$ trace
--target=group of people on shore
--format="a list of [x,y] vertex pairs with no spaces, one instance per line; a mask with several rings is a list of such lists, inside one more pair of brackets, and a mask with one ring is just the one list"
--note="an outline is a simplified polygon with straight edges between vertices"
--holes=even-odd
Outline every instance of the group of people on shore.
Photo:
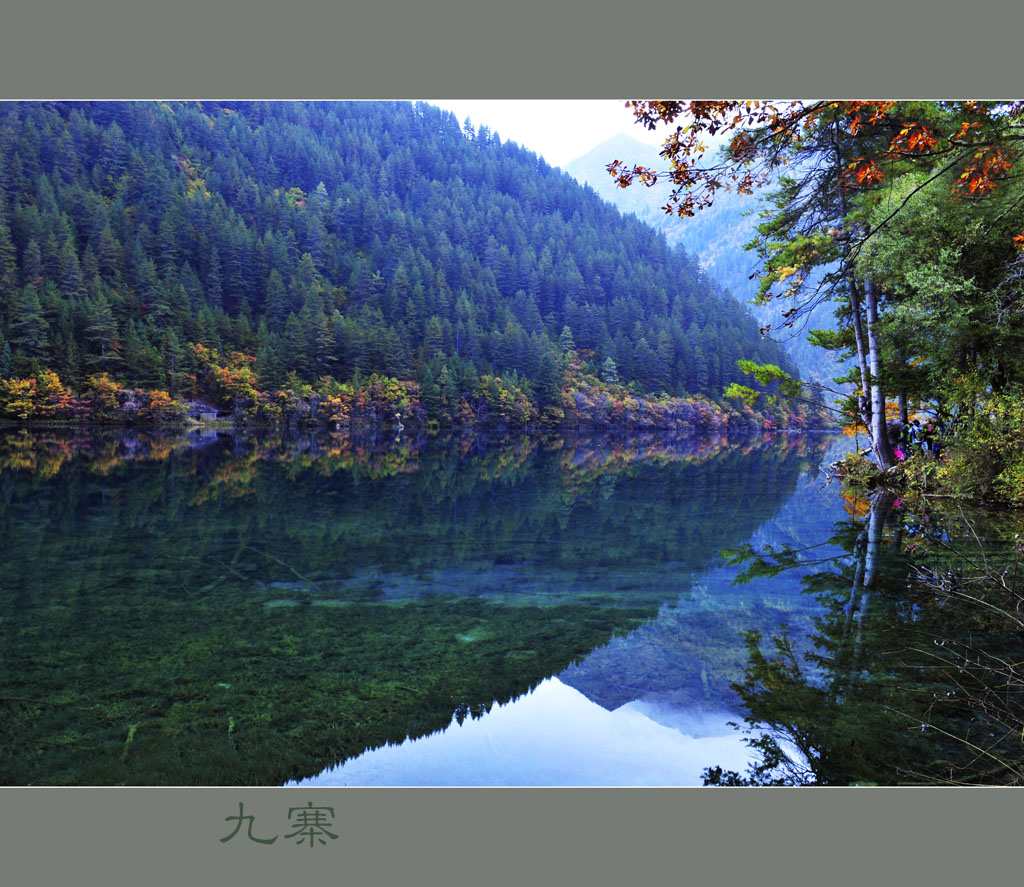
[[947,429],[946,424],[937,419],[926,418],[923,422],[917,418],[907,423],[891,423],[887,426],[889,441],[897,458],[902,461],[908,457],[916,446],[926,455],[938,456],[943,446],[942,438]]

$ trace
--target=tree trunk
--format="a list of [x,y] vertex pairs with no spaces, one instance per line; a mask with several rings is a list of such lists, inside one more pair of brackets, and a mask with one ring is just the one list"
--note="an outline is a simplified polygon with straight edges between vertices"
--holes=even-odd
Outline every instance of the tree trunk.
[[870,438],[872,431],[872,422],[871,403],[869,399],[870,382],[868,366],[868,348],[864,330],[859,293],[856,280],[850,275],[849,283],[850,295],[850,305],[856,345],[861,382],[861,393],[858,399],[858,411]]
[[871,424],[870,429],[873,449],[879,468],[883,470],[894,466],[896,459],[888,440],[884,392],[879,379],[880,365],[880,348],[877,335],[878,312],[877,299],[871,279],[864,279],[865,310],[867,321],[867,332],[868,360],[870,379]]
[[[869,346],[865,334],[857,279],[849,265],[849,232],[845,233],[842,242],[842,260],[849,291],[851,318],[854,330],[861,384],[861,393],[858,399],[858,412],[872,442],[872,450],[877,455],[877,449],[873,432],[873,417],[872,402],[869,398],[870,384],[868,361]],[[843,167],[843,159],[837,130],[838,120],[833,124],[833,140],[836,181],[841,224],[845,225],[847,221],[847,203],[842,183]]]
[[907,426],[909,423],[909,413],[908,402],[902,373],[903,374],[906,364],[906,359],[903,349],[899,348],[897,352],[897,356],[900,372],[899,390],[897,395],[899,408],[899,418],[902,426]]

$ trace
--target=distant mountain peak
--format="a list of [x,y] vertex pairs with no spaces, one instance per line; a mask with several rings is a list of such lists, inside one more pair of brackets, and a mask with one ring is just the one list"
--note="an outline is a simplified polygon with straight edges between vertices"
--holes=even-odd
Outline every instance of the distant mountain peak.
[[657,165],[661,160],[658,147],[643,142],[630,135],[623,133],[617,133],[599,144],[583,155],[570,162],[564,169],[579,181],[587,183],[601,191],[601,186],[607,182],[610,186],[611,178],[604,170],[608,163],[618,159],[629,164]]

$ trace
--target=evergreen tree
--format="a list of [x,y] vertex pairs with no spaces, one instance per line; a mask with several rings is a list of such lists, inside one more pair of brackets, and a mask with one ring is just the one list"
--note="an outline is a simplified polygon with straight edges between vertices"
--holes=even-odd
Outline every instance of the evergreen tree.
[[620,382],[617,366],[613,358],[609,356],[602,363],[600,376],[603,382],[616,385]]
[[90,352],[86,358],[86,364],[98,372],[109,369],[113,363],[120,361],[120,356],[116,351],[118,336],[118,327],[110,304],[105,294],[101,292],[89,310],[89,320],[85,329],[85,336]]
[[0,379],[9,378],[13,375],[14,369],[14,362],[10,342],[4,341],[0,353]]
[[41,368],[49,350],[49,327],[44,317],[38,294],[34,286],[28,284],[23,289],[17,301],[10,326],[10,337],[17,355],[22,358],[22,368],[31,366],[36,369]]
[[545,350],[540,358],[534,388],[538,407],[542,409],[559,405],[561,398],[561,369],[554,355],[551,350]]

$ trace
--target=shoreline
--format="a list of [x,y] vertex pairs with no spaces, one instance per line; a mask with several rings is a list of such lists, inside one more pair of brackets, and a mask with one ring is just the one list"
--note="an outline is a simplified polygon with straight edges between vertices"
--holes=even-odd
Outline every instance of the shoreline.
[[260,432],[355,434],[391,432],[432,435],[441,433],[480,432],[540,434],[547,433],[571,434],[590,433],[676,433],[694,437],[730,435],[747,436],[782,433],[789,434],[841,434],[840,427],[818,427],[812,428],[784,427],[780,428],[718,427],[707,428],[679,425],[616,424],[598,425],[591,424],[515,425],[479,423],[445,424],[433,422],[404,424],[398,429],[393,424],[368,422],[350,423],[342,427],[331,427],[330,423],[315,422],[293,423],[236,423],[232,421],[202,422],[118,422],[59,420],[43,420],[19,423],[0,420],[0,432],[79,430],[87,431],[194,432],[202,430],[237,433]]

